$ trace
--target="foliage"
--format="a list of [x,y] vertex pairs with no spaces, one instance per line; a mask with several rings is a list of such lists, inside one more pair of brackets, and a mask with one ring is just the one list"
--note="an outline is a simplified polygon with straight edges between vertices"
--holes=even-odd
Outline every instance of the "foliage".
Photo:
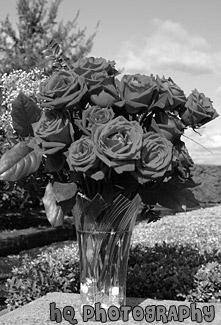
[[6,182],[0,182],[0,191],[1,195],[0,204],[0,209],[2,213],[8,210],[9,205],[12,209],[16,210],[22,208],[27,200],[27,194],[24,189],[21,188],[12,183]]
[[2,75],[1,80],[1,109],[0,113],[1,117],[0,124],[1,135],[2,137],[0,143],[1,147],[0,152],[3,153],[18,141],[18,137],[15,132],[13,128],[11,114],[13,101],[16,99],[20,92],[32,99],[36,98],[37,93],[39,92],[39,88],[40,84],[46,77],[42,71],[37,68],[33,69],[28,72],[21,70],[15,70],[7,74]]
[[25,211],[30,212],[31,209],[39,209],[42,205],[42,197],[44,194],[46,184],[47,185],[48,181],[52,180],[52,175],[48,175],[42,168],[35,173],[26,178],[23,179],[17,182],[0,181],[0,209],[2,213],[7,213],[12,211],[17,212],[24,213]]
[[42,296],[49,292],[59,291],[68,292],[79,292],[79,269],[76,246],[71,248],[67,247],[63,249],[51,250],[41,254],[38,258],[33,260],[27,257],[23,261],[23,266],[19,268],[14,268],[12,271],[12,275],[11,279],[8,279],[7,283],[9,295],[7,302],[10,306],[13,309],[25,304]]
[[[143,245],[136,245],[131,248],[128,265],[127,284],[127,297],[140,297],[158,299],[185,300],[199,302],[220,302],[220,282],[221,256],[214,254],[201,254],[197,247],[166,244],[165,242],[162,244],[157,244],[152,247],[148,247]],[[62,249],[48,250],[33,260],[27,258],[23,260],[21,267],[13,269],[11,278],[7,280],[8,292],[7,304],[10,309],[16,308],[42,296],[49,292],[72,292],[79,293],[79,260],[76,243],[69,247],[67,246]]]
[[33,68],[42,66],[43,52],[45,46],[50,40],[52,38],[56,39],[61,45],[64,53],[74,61],[78,58],[88,54],[92,47],[96,32],[88,37],[85,36],[86,29],[79,29],[77,23],[79,12],[78,12],[73,20],[64,24],[63,21],[57,22],[57,15],[61,0],[55,0],[48,5],[48,1],[42,0],[18,0],[17,4],[18,26],[16,30],[10,21],[8,16],[1,22],[0,29],[0,51],[1,55],[0,72],[5,73],[20,69],[27,71]]
[[12,103],[16,98],[19,94],[21,92],[28,96],[32,98],[36,98],[38,91],[39,93],[39,88],[40,84],[46,77],[43,72],[43,71],[38,68],[35,68],[28,71],[28,72],[21,69],[19,70],[14,70],[7,74],[6,73],[1,76],[2,99],[1,106],[7,106],[9,110]]
[[161,245],[157,244],[151,248],[140,245],[135,246],[131,253],[128,266],[127,291],[127,296],[144,297],[161,300],[184,300],[200,302],[211,302],[212,296],[221,297],[220,292],[220,288],[216,285],[217,281],[217,277],[220,278],[221,256],[219,256],[219,261],[215,263],[217,268],[207,276],[207,287],[203,281],[203,277],[198,277],[202,271],[205,264],[207,271],[210,267],[210,260],[217,259],[215,251],[213,254],[204,254],[200,253],[198,248],[191,245],[173,245],[164,243]]
[[[36,68],[28,72],[21,70],[12,71],[10,74],[4,74],[1,78],[1,91],[2,99],[1,97],[0,128],[0,153],[1,155],[9,149],[19,141],[19,138],[14,129],[11,116],[12,103],[22,91],[23,98],[27,98],[30,101],[36,98],[37,94],[39,91],[40,82],[46,78],[45,74],[40,69]],[[19,182],[13,183],[1,181],[0,184],[0,203],[1,211],[5,213],[8,209],[13,210],[19,209],[20,210],[33,208],[39,205],[42,195],[41,185],[42,186],[46,187],[45,178],[47,179],[47,175],[43,173],[43,169],[41,168],[34,178],[33,175],[25,180],[24,179]]]
[[218,261],[213,261],[201,266],[201,267],[197,272],[195,275],[195,280],[194,287],[190,292],[188,296],[188,300],[194,302],[198,301],[199,302],[221,302],[221,268],[220,259],[218,263]]

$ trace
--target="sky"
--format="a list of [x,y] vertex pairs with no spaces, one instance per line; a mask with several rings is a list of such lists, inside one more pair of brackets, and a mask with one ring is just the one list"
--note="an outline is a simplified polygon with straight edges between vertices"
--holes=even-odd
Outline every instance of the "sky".
[[[79,29],[86,27],[86,35],[90,35],[94,32],[98,21],[99,25],[92,50],[89,56],[102,57],[115,61],[117,69],[124,69],[123,74],[139,73],[148,75],[152,74],[172,78],[174,82],[182,88],[187,96],[195,89],[203,93],[213,101],[213,106],[221,116],[221,15],[221,0],[108,0],[63,0],[58,10],[58,21],[62,20],[65,22],[73,20],[78,10],[80,10],[80,15],[77,21]],[[197,133],[190,129],[185,132],[186,138],[182,137],[195,163],[202,164],[221,165],[221,118],[219,117],[199,129]],[[11,22],[16,26],[16,6],[17,0],[0,0],[0,22],[8,15]]]

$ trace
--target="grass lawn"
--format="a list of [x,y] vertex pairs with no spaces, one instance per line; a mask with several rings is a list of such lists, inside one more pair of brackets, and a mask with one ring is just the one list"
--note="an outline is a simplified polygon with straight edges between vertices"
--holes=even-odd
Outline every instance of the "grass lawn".
[[133,239],[132,241],[133,245],[138,244],[144,244],[145,246],[152,247],[156,244],[162,244],[164,241],[166,244],[179,245],[191,245],[198,248],[200,252],[207,250],[208,252],[221,249],[221,205],[213,207],[191,211],[184,213],[177,213],[176,215],[166,216],[155,222],[148,224],[144,221],[143,221],[136,225],[133,234]]

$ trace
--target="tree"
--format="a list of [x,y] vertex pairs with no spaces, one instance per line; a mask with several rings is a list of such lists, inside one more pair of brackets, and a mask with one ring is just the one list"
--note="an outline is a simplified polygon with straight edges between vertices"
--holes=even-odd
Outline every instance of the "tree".
[[18,0],[17,4],[18,22],[16,30],[13,27],[8,15],[5,20],[0,23],[0,73],[8,73],[14,69],[16,70],[20,69],[28,71],[32,68],[43,66],[43,51],[52,38],[61,45],[64,55],[74,61],[81,57],[87,55],[90,51],[93,45],[93,41],[96,34],[97,25],[93,34],[86,38],[86,28],[80,30],[77,25],[77,20],[79,16],[79,10],[74,19],[65,23],[62,21],[58,23],[56,20],[59,6],[62,0],[56,0],[48,6],[47,0]]

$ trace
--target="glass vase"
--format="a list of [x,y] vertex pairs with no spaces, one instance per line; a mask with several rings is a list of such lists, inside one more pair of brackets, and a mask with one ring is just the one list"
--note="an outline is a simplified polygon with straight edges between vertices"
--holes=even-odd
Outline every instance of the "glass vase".
[[138,194],[132,201],[121,195],[119,195],[111,204],[104,201],[102,197],[98,194],[92,201],[83,196],[78,195],[73,213],[75,218],[75,224],[79,249],[80,265],[80,285],[81,307],[81,315],[85,306],[91,306],[95,309],[96,303],[100,303],[100,307],[107,311],[110,306],[114,306],[119,307],[126,304],[126,286],[127,268],[130,244],[133,228],[141,206],[141,200]]

